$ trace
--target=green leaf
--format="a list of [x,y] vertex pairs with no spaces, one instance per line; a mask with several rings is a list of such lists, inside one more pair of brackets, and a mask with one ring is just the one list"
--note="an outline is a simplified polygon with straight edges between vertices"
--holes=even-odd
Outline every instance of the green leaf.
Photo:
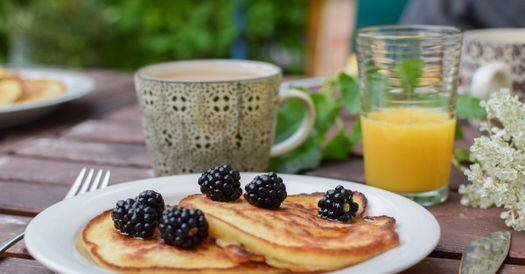
[[401,81],[401,85],[405,93],[414,93],[414,88],[420,85],[420,79],[423,74],[424,61],[420,59],[403,59],[397,62],[395,67],[394,72]]
[[366,96],[362,96],[363,100],[362,102],[363,106],[367,111],[377,106],[381,106],[385,96],[388,90],[388,80],[385,76],[381,74],[378,68],[372,68],[367,71],[365,80],[366,82],[366,90],[364,91]]
[[332,96],[334,92],[334,87],[337,83],[338,78],[336,77],[331,77],[327,79],[323,85],[319,90],[319,93],[327,95]]
[[284,173],[296,173],[305,170],[312,169],[320,165],[322,159],[323,153],[321,146],[313,135],[306,140],[304,144],[299,147],[291,152],[285,155],[275,158],[271,159],[269,165],[269,170],[272,171]]
[[456,122],[455,131],[455,140],[458,140],[463,139],[464,135],[463,134],[462,128],[460,123]]
[[339,74],[338,79],[339,86],[343,99],[344,105],[348,112],[352,114],[358,114],[360,111],[360,91],[358,81],[355,77],[343,72]]
[[341,108],[341,104],[339,100],[327,94],[317,93],[313,93],[310,95],[315,107],[316,115],[315,128],[320,136],[324,136],[324,135],[333,125],[337,117],[339,116]]
[[357,117],[356,120],[352,134],[348,137],[351,143],[354,145],[358,144],[362,142],[361,121],[360,117]]
[[480,104],[480,100],[474,97],[462,94],[459,94],[457,99],[456,108],[456,114],[459,119],[486,119],[486,112],[484,108]]
[[453,152],[453,156],[459,161],[457,162],[464,163],[473,162],[471,158],[470,157],[470,153],[468,150],[461,148],[455,148]]
[[323,153],[323,159],[334,159],[339,160],[346,159],[349,152],[353,149],[353,144],[348,137],[342,128],[336,135],[332,137],[332,138],[325,147]]
[[305,108],[304,104],[301,100],[297,99],[289,99],[283,104],[279,110],[276,129],[275,134],[274,142],[276,143],[280,142],[284,140],[290,136],[298,129],[303,118],[305,114]]

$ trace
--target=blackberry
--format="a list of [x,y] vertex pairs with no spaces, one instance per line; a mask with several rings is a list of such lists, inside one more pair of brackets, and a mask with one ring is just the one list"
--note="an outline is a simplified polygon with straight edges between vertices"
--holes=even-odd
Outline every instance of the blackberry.
[[194,247],[201,243],[208,235],[208,223],[202,211],[175,206],[165,210],[162,215],[159,226],[161,236],[166,244],[176,246],[185,249],[189,249]]
[[240,187],[240,173],[228,165],[223,165],[208,170],[201,175],[198,181],[202,193],[212,200],[225,202],[237,200],[242,194],[242,190]]
[[129,235],[134,237],[147,238],[152,236],[158,223],[158,214],[156,209],[146,204],[140,203],[130,198],[130,199],[118,201],[115,208],[112,211],[112,218],[114,223],[114,227],[122,233],[126,235]]
[[339,185],[335,189],[331,189],[327,191],[322,199],[318,203],[318,214],[322,217],[329,219],[336,220],[343,222],[347,222],[355,218],[359,207],[359,205],[352,200],[353,192]]
[[164,211],[165,205],[162,195],[152,190],[146,190],[142,192],[136,197],[136,201],[154,208],[157,210],[158,217],[160,217],[163,211]]
[[282,178],[278,177],[275,173],[268,173],[270,174],[259,175],[254,178],[245,188],[245,192],[244,197],[250,204],[260,207],[270,209],[278,208],[287,196],[286,188],[283,182]]

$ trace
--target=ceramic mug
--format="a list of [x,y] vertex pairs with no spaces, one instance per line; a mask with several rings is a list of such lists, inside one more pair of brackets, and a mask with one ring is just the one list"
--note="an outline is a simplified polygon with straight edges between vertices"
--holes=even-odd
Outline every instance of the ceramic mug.
[[[135,75],[135,86],[141,113],[141,120],[145,135],[147,148],[153,162],[156,175],[166,175],[199,172],[221,164],[230,164],[241,171],[263,171],[267,166],[269,157],[282,155],[296,148],[306,140],[312,130],[315,119],[315,111],[311,98],[302,92],[290,89],[280,89],[281,71],[279,67],[268,63],[242,60],[192,60],[155,64],[139,69]],[[295,133],[281,143],[273,144],[276,119],[280,103],[291,98],[296,98],[302,101],[307,109],[303,122]],[[223,78],[217,75],[228,75]]]
[[463,39],[462,58],[459,75],[461,84],[468,93],[481,99],[486,99],[491,92],[504,88],[510,88],[515,91],[521,92],[525,92],[525,29],[485,29],[464,32]]

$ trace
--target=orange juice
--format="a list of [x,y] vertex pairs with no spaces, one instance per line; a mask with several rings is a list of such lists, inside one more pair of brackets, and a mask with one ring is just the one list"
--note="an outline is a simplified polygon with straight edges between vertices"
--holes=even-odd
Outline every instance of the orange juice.
[[448,184],[450,176],[451,158],[455,129],[455,118],[450,118],[449,114],[442,111],[432,109],[403,107],[405,108],[387,108],[368,113],[366,117],[361,116],[366,182],[371,185],[398,193],[417,193],[435,190]]

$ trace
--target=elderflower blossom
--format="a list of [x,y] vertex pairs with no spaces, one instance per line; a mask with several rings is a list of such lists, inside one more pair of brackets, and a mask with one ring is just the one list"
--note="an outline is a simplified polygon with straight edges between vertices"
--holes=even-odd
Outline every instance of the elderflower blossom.
[[[518,97],[511,94],[509,90],[505,89],[492,95],[490,99],[482,104],[487,113],[487,122],[481,124],[480,130],[487,132],[487,136],[482,136],[474,140],[474,144],[470,147],[471,157],[477,162],[464,172],[471,184],[469,185],[461,185],[458,192],[462,195],[461,204],[474,207],[487,208],[494,205],[505,209],[501,216],[507,226],[511,227],[518,231],[525,231],[525,105],[519,101]],[[495,126],[493,122],[499,123]]]

